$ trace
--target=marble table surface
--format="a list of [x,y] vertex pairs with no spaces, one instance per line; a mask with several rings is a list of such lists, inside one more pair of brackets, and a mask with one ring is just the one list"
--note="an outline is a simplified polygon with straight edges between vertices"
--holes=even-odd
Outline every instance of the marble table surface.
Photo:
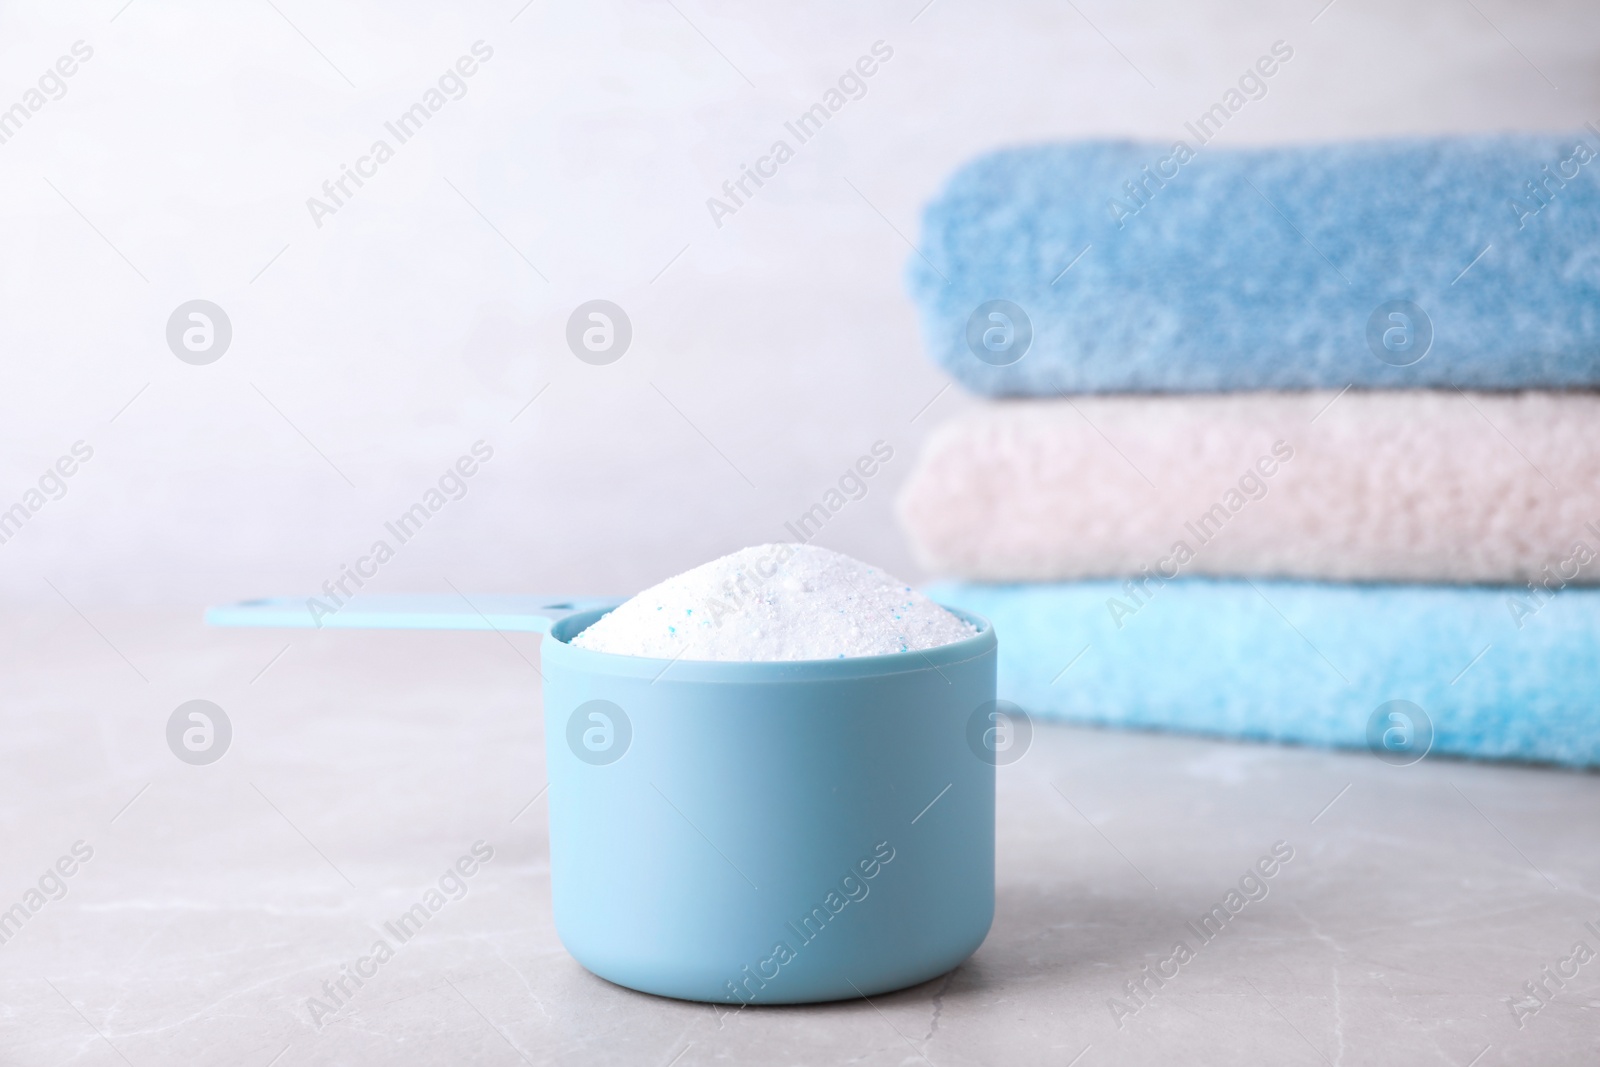
[[[1600,1056],[1600,963],[1574,947],[1600,950],[1600,775],[1433,760],[1402,769],[1367,755],[1041,726],[1025,759],[999,771],[997,916],[986,944],[956,972],[904,992],[820,1007],[721,1010],[629,992],[589,975],[565,954],[550,921],[536,639],[528,635],[206,631],[194,610],[117,611],[61,609],[0,619],[6,732],[0,766],[0,1064],[275,1064],[357,1063],[954,1064],[1593,1064]],[[475,842],[494,852],[446,907],[336,1011],[315,1021],[309,1001]],[[167,746],[168,718],[191,698],[221,706],[233,730],[225,756],[206,766],[181,762]],[[1275,847],[1293,855],[1215,939],[1202,944],[1188,928]],[[1197,948],[1155,994],[1136,999],[1126,988],[1182,940]]]

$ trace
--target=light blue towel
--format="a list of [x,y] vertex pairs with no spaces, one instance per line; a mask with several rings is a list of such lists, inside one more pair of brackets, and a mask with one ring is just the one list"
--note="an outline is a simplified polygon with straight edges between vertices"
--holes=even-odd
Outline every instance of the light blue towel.
[[1534,388],[1600,385],[1600,135],[1591,128],[1568,135],[1508,135],[1237,150],[1206,145],[1186,134],[1187,163],[1172,145],[1092,142],[1019,148],[986,155],[960,170],[925,214],[920,252],[910,258],[910,283],[933,357],[969,389],[989,395],[1374,387]]
[[1375,712],[1392,699],[1412,702],[1431,720],[1434,754],[1550,762],[1575,766],[1600,766],[1600,590],[1570,588],[1538,600],[1523,588],[1417,585],[1356,585],[1291,581],[1179,579],[1134,598],[1116,581],[1008,586],[945,584],[927,590],[937,601],[989,616],[999,639],[999,695],[1037,717],[1329,746],[1364,747]]

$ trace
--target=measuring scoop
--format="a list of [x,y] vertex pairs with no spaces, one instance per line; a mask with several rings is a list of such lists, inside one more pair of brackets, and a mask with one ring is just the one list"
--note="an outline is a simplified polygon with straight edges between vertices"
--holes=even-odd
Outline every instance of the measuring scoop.
[[[994,906],[996,638],[987,619],[955,610],[978,629],[971,637],[929,650],[814,661],[738,662],[635,657],[576,648],[569,642],[621,601],[500,595],[479,597],[365,596],[320,619],[321,627],[530,632],[545,634],[541,652],[552,901],[556,931],[570,954],[595,975],[632,989],[687,1000],[735,1004],[805,1003],[868,996],[921,983],[955,968],[978,948],[990,928]],[[212,608],[205,618],[216,626],[315,627],[305,599],[283,598]]]

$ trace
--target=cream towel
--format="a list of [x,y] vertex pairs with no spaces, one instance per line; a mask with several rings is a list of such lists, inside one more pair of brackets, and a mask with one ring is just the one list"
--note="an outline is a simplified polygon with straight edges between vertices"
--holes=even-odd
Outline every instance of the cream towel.
[[1149,574],[1262,575],[1321,579],[1562,584],[1600,581],[1600,393],[1343,392],[1110,397],[990,403],[938,429],[930,440],[899,501],[900,516],[922,564],[940,574],[985,581],[1038,581]]

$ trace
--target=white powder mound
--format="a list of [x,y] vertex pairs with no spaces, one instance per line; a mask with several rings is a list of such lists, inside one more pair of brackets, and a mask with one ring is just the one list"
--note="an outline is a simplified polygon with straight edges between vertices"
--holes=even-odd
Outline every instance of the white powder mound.
[[638,594],[576,636],[570,643],[584,649],[652,658],[725,661],[795,661],[867,656],[933,648],[971,637],[976,628],[883,571],[829,550],[797,543],[750,547],[682,573]]

